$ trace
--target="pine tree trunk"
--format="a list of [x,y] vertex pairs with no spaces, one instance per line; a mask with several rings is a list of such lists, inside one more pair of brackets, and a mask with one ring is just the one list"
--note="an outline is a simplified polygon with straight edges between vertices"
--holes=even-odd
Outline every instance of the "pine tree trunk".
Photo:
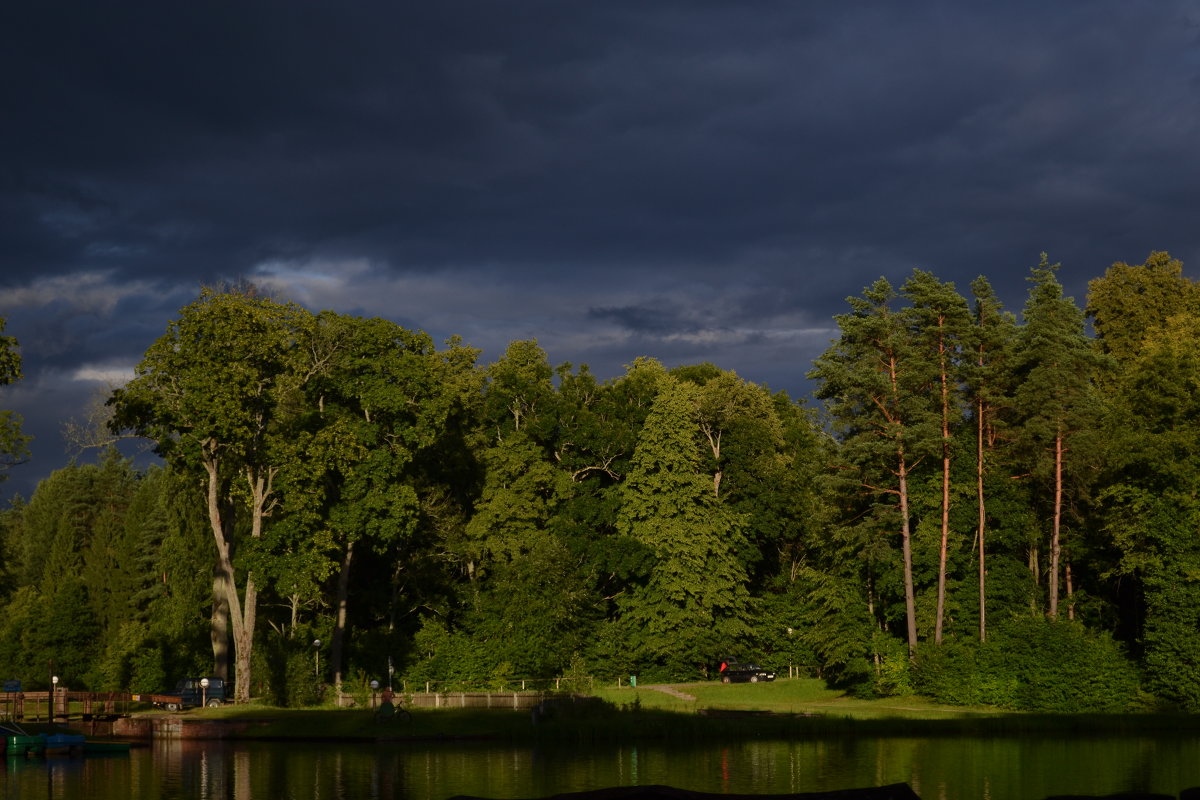
[[1055,480],[1053,520],[1049,571],[1049,610],[1048,615],[1053,619],[1057,619],[1058,613],[1059,586],[1060,534],[1061,527],[1062,499],[1063,492],[1062,482],[1063,436],[1060,431],[1055,438]]
[[977,404],[977,471],[978,541],[978,578],[979,600],[979,638],[981,642],[986,641],[986,587],[985,542],[986,509],[984,487],[984,442],[985,436],[984,413],[984,404],[981,399]]
[[941,514],[941,533],[939,559],[938,586],[935,632],[935,643],[940,645],[942,641],[945,610],[946,574],[949,528],[950,494],[950,469],[951,459],[949,423],[949,388],[945,360],[945,345],[939,342],[939,348],[942,355],[941,383],[942,483]]
[[904,576],[907,637],[910,658],[915,657],[917,646],[917,633],[915,607],[915,595],[912,565],[911,535],[907,486],[907,469],[904,451],[900,449],[898,453],[899,475],[899,499],[901,519],[903,570]]
[[1068,620],[1075,620],[1075,609],[1073,579],[1070,560],[1069,556],[1064,559],[1064,571],[1066,590],[1068,609]]
[[1028,567],[1030,571],[1034,590],[1031,594],[1031,612],[1035,615],[1039,613],[1039,602],[1041,574],[1040,567],[1040,550],[1035,542],[1029,547],[1028,562]]

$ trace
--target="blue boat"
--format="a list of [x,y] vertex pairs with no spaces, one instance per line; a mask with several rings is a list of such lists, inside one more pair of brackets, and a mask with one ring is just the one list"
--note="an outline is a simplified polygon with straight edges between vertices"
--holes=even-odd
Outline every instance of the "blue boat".
[[4,753],[10,758],[26,758],[30,756],[59,755],[81,756],[86,754],[95,755],[129,752],[130,743],[109,740],[89,741],[83,735],[66,733],[31,733],[12,723],[0,724],[0,753]]
[[47,755],[60,754],[78,755],[84,753],[85,739],[83,735],[75,734],[55,733],[53,734],[40,734],[45,743],[44,751]]

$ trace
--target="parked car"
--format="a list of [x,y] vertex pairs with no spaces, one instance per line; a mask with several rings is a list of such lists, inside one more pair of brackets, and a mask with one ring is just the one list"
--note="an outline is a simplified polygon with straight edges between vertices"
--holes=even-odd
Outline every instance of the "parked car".
[[[153,702],[171,711],[178,711],[184,708],[206,705],[210,707],[220,707],[226,700],[226,683],[221,677],[212,677],[202,678],[196,677],[180,679],[173,691],[154,696]],[[203,680],[207,680],[207,688],[201,684]]]
[[762,668],[754,664],[743,664],[731,659],[723,659],[720,664],[719,672],[720,680],[724,683],[773,681],[777,675],[773,672]]

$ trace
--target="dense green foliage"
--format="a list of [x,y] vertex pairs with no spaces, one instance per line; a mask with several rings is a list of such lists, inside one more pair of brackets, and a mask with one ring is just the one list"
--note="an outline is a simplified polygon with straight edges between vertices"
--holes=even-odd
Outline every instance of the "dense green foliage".
[[1100,712],[1122,712],[1137,706],[1139,684],[1136,669],[1108,634],[1089,631],[1079,623],[1020,616],[997,626],[985,642],[960,638],[924,652],[915,671],[915,687],[923,694],[946,704],[985,705],[1012,710],[1069,712],[1085,709]]
[[[29,438],[21,433],[21,419],[16,413],[9,410],[0,409],[0,483],[4,480],[8,468],[21,461],[28,454],[27,446]],[[0,388],[22,378],[21,361],[17,340],[13,337],[3,335],[6,323],[4,318],[0,316]]]
[[[445,687],[501,687],[523,680],[639,675],[640,680],[705,678],[720,657],[797,667],[864,696],[920,692],[945,702],[1024,710],[1111,711],[1160,705],[1200,711],[1200,314],[1200,290],[1165,253],[1137,266],[1118,264],[1091,284],[1087,308],[1066,297],[1047,258],[1034,267],[1021,319],[1003,309],[987,280],[972,282],[972,298],[919,269],[897,289],[882,278],[849,300],[832,343],[811,367],[819,412],[709,363],[668,368],[642,357],[607,381],[571,364],[553,365],[535,341],[515,341],[495,363],[477,364],[477,351],[379,320],[306,310],[249,292],[203,293],[147,352],[135,379],[113,395],[114,425],[152,440],[164,464],[141,473],[116,453],[57,471],[0,516],[0,675],[36,688],[54,671],[72,688],[155,690],[187,673],[216,672],[236,680],[238,694],[302,706],[330,696],[332,687],[359,694],[371,678]],[[0,382],[19,377],[14,340],[0,338]]]

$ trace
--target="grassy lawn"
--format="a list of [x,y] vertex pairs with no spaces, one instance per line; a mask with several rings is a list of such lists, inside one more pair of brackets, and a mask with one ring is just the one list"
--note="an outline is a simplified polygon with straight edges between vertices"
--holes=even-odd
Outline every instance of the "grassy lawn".
[[380,720],[368,709],[283,709],[259,704],[188,710],[184,716],[189,719],[244,721],[253,723],[235,738],[298,739],[399,739],[429,742],[484,739],[552,745],[649,740],[689,742],[710,740],[714,737],[793,739],[850,736],[1007,736],[1031,734],[1075,735],[1137,733],[1143,731],[1200,729],[1200,716],[1140,714],[1113,715],[1021,714],[988,709],[940,706],[918,697],[865,700],[847,697],[814,679],[785,679],[770,683],[724,685],[713,682],[670,685],[676,695],[645,686],[599,688],[593,693],[608,704],[572,704],[534,725],[530,712],[478,709],[412,709],[409,716]]
[[863,719],[876,719],[892,717],[931,719],[951,719],[967,714],[1000,713],[984,709],[941,706],[919,697],[890,698],[879,700],[862,700],[846,696],[840,691],[827,688],[821,679],[797,678],[764,683],[723,684],[716,682],[672,684],[670,688],[696,699],[688,700],[645,686],[634,689],[627,687],[598,689],[594,694],[618,706],[638,705],[642,708],[693,713],[703,709],[764,711],[785,714],[815,714]]

